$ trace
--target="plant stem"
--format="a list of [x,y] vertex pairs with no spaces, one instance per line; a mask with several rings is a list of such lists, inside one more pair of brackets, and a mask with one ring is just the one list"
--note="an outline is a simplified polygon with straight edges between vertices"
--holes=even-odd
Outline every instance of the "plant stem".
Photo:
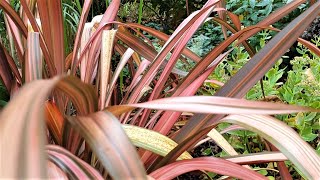
[[104,1],[106,2],[106,7],[110,6],[109,5],[109,0]]
[[143,9],[143,0],[140,0],[139,7],[138,21],[138,24],[141,24],[142,15]]

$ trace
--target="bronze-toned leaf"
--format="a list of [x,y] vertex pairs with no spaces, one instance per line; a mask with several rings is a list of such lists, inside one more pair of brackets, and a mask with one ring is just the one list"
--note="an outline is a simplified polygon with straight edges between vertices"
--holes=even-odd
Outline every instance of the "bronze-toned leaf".
[[67,117],[68,121],[73,127],[79,131],[89,144],[94,152],[96,154],[100,161],[110,174],[113,178],[118,179],[147,179],[144,168],[141,163],[135,149],[130,142],[123,129],[122,129],[118,119],[115,118],[111,113],[107,112],[98,112],[88,116],[76,117]]
[[27,37],[27,29],[22,20],[12,7],[10,5],[7,1],[3,0],[1,0],[0,3],[0,8],[3,9],[6,14],[9,15],[16,24],[17,26],[21,31],[24,37]]
[[10,70],[10,68],[7,57],[5,53],[5,50],[1,43],[0,44],[0,80],[1,80],[3,84],[6,88],[8,92],[11,92],[12,83],[13,79],[14,79],[12,74]]
[[316,152],[307,142],[303,141],[297,133],[291,128],[281,121],[269,116],[251,115],[231,115],[222,119],[221,121],[224,122],[234,123],[242,126],[251,131],[258,133],[259,135],[267,140],[280,150],[308,179],[320,179],[320,157]]
[[27,54],[25,62],[25,81],[28,82],[38,79],[42,79],[42,59],[40,47],[39,38],[39,33],[34,32],[30,32],[28,33],[27,44],[28,48],[27,50]]
[[59,146],[53,145],[48,145],[46,146],[49,157],[49,162],[51,162],[55,164],[68,175],[69,178],[76,179],[96,179],[101,180],[103,179],[99,172],[91,166],[73,154]]
[[40,17],[42,24],[41,24],[44,37],[44,39],[48,48],[51,57],[52,57],[57,73],[58,74],[60,75],[64,73],[65,62],[64,47],[64,36],[63,29],[62,6],[62,2],[60,1],[46,1],[42,0],[37,2]]
[[267,179],[267,178],[256,172],[226,160],[220,158],[210,157],[202,157],[198,158],[194,158],[194,159],[178,161],[167,165],[158,169],[150,174],[150,175],[156,179],[163,180],[168,179],[172,179],[180,175],[190,171],[199,170],[204,170],[214,172],[220,174],[242,179],[254,180]]

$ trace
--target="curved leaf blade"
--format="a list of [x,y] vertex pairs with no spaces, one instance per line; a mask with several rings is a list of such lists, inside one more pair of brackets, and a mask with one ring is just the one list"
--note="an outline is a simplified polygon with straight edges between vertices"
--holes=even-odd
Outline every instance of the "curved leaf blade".
[[42,30],[44,37],[44,39],[48,48],[50,55],[52,58],[56,69],[56,73],[59,75],[63,74],[65,69],[65,63],[64,40],[63,26],[62,7],[62,2],[60,1],[37,1],[38,8],[41,21],[45,23],[42,23]]
[[68,175],[70,177],[77,179],[97,179],[102,180],[103,178],[94,168],[82,160],[63,148],[59,146],[53,145],[48,145],[46,146],[49,157],[49,160],[61,169],[65,171]]
[[[91,85],[86,84],[76,77],[72,76],[68,76],[60,80],[56,86],[56,89],[66,94],[73,104],[76,110],[78,115],[86,115],[94,112],[97,111],[98,107],[98,98],[94,89]],[[78,132],[76,132],[68,126],[64,126],[64,128],[62,134],[62,145],[67,148],[67,149],[73,153],[76,153],[79,149],[81,145],[81,137],[80,137]]]
[[48,128],[51,134],[53,139],[54,139],[55,143],[61,145],[62,143],[62,134],[64,119],[63,115],[62,115],[57,106],[55,103],[47,101],[45,104],[45,115]]
[[276,119],[269,116],[253,115],[230,115],[220,121],[224,122],[235,123],[249,130],[257,133],[264,138],[270,142],[282,152],[288,159],[292,161],[301,172],[309,179],[320,179],[320,158],[312,147],[300,138],[300,137],[295,131],[279,120]]
[[[111,79],[111,80],[106,96],[106,106],[108,106],[110,102],[110,100],[112,96],[112,91],[114,90],[116,82],[120,74],[130,58],[133,55],[134,51],[130,48],[128,48],[124,53],[121,58],[115,71]],[[135,76],[137,73],[136,71],[136,73]],[[135,79],[134,77],[133,79]]]
[[111,113],[107,112],[98,112],[85,117],[67,117],[68,122],[76,129],[77,129],[86,140],[89,144],[103,165],[108,171],[113,178],[118,179],[125,179],[136,178],[145,179],[147,178],[142,164],[135,150],[122,128],[118,120]]
[[82,34],[84,29],[85,29],[85,23],[88,16],[89,12],[92,2],[92,0],[85,0],[83,4],[82,11],[81,10],[81,15],[77,31],[74,44],[74,51],[72,55],[72,59],[71,62],[73,67],[74,65],[75,62],[76,64],[76,58],[79,50],[79,46],[81,45]]
[[305,111],[320,111],[312,108],[295,106],[283,104],[279,104],[257,101],[250,101],[242,99],[236,99],[223,97],[207,96],[191,96],[187,97],[175,97],[160,99],[155,100],[142,103],[132,104],[113,106],[107,107],[106,109],[116,115],[120,115],[121,114],[129,111],[137,107],[142,108],[152,109],[174,111],[199,113],[208,114],[212,113],[213,114],[284,114]]
[[[320,3],[319,1],[302,14],[288,25],[280,32],[261,50],[247,63],[214,95],[218,96],[231,97],[242,98],[249,89],[259,80],[263,77],[263,76],[286,51],[296,40],[303,31],[312,21],[315,17],[318,11],[320,11]],[[186,134],[192,135],[196,131],[200,130],[202,127],[196,125],[201,124],[205,124],[206,127],[215,122],[223,117],[222,115],[218,116],[213,115],[195,114],[187,124],[182,129],[175,139],[178,143],[185,139]],[[295,1],[290,4],[291,5],[289,9],[299,5],[294,3],[301,3],[301,1]],[[278,11],[281,15],[282,12],[284,14],[289,12],[285,8]],[[269,17],[265,22],[273,21]],[[230,37],[231,38],[240,32],[239,32]],[[199,121],[206,121],[200,123]]]
[[[51,80],[42,80],[34,81],[24,86],[19,92],[3,110],[0,115],[0,140],[1,144],[0,148],[1,156],[1,163],[5,162],[6,164],[0,166],[0,174],[2,177],[23,178],[31,177],[44,178],[46,177],[46,154],[44,150],[45,139],[44,118],[44,111],[43,113],[44,102],[47,96],[59,79],[55,78]],[[12,132],[16,133],[12,137]]]
[[158,169],[150,174],[150,175],[156,179],[162,180],[167,179],[172,179],[184,173],[196,170],[204,170],[214,172],[218,174],[221,174],[237,178],[244,179],[251,179],[253,180],[268,179],[258,173],[243,167],[239,165],[223,159],[212,157],[202,157],[200,158],[196,158],[189,160],[184,160],[175,162]]
[[[134,27],[135,28],[140,29],[159,39],[163,41],[167,41],[170,37],[170,36],[162,32],[157,30],[150,27],[144,26],[140,24],[134,23],[127,23],[130,27]],[[187,57],[196,62],[198,62],[202,59],[190,50],[187,48],[185,48],[182,53]]]
[[10,71],[10,66],[7,57],[5,53],[5,48],[0,43],[0,80],[6,88],[8,92],[11,92],[13,77],[12,73]]
[[[31,26],[30,29],[33,29],[31,30],[39,33],[39,35],[40,45],[42,49],[42,52],[45,58],[45,60],[47,64],[49,72],[49,76],[50,74],[52,76],[56,74],[56,68],[52,59],[52,54],[49,53],[48,45],[52,45],[47,42],[46,42],[41,30],[41,22],[36,20],[33,15],[26,1],[27,0],[21,0],[20,2],[26,16]],[[44,23],[43,23],[45,27],[48,24]],[[31,3],[30,1],[29,3]],[[34,1],[33,3],[35,3]]]
[[49,161],[47,164],[48,172],[48,178],[53,179],[67,180],[68,178],[65,172],[64,172],[55,164]]
[[[101,34],[99,34],[97,38],[94,39],[89,50],[89,57],[90,61],[87,65],[87,70],[85,76],[85,82],[92,82],[92,81],[95,76],[95,71],[97,64],[97,60],[98,54],[101,48]],[[104,30],[108,30],[111,29],[111,24],[106,25],[105,23],[109,23],[115,19],[120,5],[120,0],[113,0],[110,4],[102,17],[102,18],[99,24],[98,29],[104,27]],[[71,71],[72,73],[76,73],[75,72],[78,62],[74,62]]]
[[97,111],[98,107],[97,106],[98,99],[94,89],[91,85],[86,84],[82,82],[77,77],[73,76],[67,76],[58,82],[56,89],[61,91],[67,94],[68,96],[74,104],[76,108],[79,115],[86,115],[93,112]]
[[0,8],[4,10],[8,16],[10,16],[11,19],[15,22],[17,26],[20,30],[25,38],[26,36],[27,38],[27,31],[28,33],[26,26],[25,26],[23,21],[22,20],[12,7],[10,5],[7,1],[3,0],[1,1],[0,2]]
[[284,161],[288,160],[286,156],[283,153],[279,152],[264,152],[260,153],[252,153],[244,155],[228,156],[223,158],[225,159],[232,162],[243,165],[246,164],[253,164],[264,163],[273,162]]

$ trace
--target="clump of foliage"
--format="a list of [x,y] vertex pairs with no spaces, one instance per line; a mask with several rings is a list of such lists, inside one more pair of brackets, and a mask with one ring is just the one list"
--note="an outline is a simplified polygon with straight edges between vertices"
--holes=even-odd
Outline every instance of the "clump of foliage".
[[[263,82],[264,84],[265,96],[270,97],[277,98],[278,100],[288,104],[292,104],[312,107],[315,108],[320,108],[318,101],[319,97],[319,77],[316,75],[319,74],[319,57],[302,45],[298,43],[297,51],[301,54],[289,62],[292,66],[292,70],[289,70],[285,82],[281,82],[285,69],[280,69],[281,60],[267,73]],[[317,142],[319,127],[319,115],[316,113],[300,113],[296,114],[277,116],[284,121],[290,126],[298,130],[299,134],[304,140],[310,142],[319,153],[319,145]],[[247,99],[264,99],[261,91],[258,85],[247,93]],[[319,37],[316,37],[313,41],[316,46],[320,47]]]
[[[319,84],[317,76],[319,73],[319,57],[301,44],[299,43],[296,50],[301,54],[290,61],[292,70],[288,70],[285,68],[280,68],[283,60],[281,59],[266,73],[263,79],[263,93],[259,83],[254,86],[246,95],[246,99],[268,101],[280,103],[292,104],[319,108],[319,104],[317,99],[319,99],[318,88]],[[300,136],[312,146],[319,154],[319,139],[318,135],[319,129],[319,114],[314,112],[312,113],[302,113],[286,115],[277,115],[278,118],[285,122],[291,127],[297,130]],[[214,79],[223,82],[227,81],[250,60],[250,57],[243,47],[235,47],[235,49],[223,63],[219,64],[214,73],[210,75],[210,79]],[[244,153],[259,152],[265,148],[264,144],[256,133],[242,130],[236,130],[225,133],[225,137],[237,151]],[[201,90],[201,94],[212,95],[220,88],[216,84],[209,82]],[[258,35],[264,38],[260,38],[260,45],[261,47],[265,46],[266,42],[270,40],[271,36],[269,31],[263,31]],[[222,131],[230,126],[230,124],[220,124],[218,128]],[[319,38],[317,37],[311,41],[319,48]],[[214,156],[225,156],[224,152],[220,153]],[[284,80],[284,73],[288,71],[288,75]],[[211,152],[211,148],[207,148],[204,152]],[[299,176],[295,173],[295,177]]]
[[[2,83],[10,95],[10,100],[0,113],[0,142],[1,162],[6,162],[5,166],[0,166],[0,177],[31,178],[110,179],[171,179],[190,171],[201,170],[205,173],[210,172],[242,179],[267,179],[264,175],[257,172],[249,166],[245,167],[240,165],[276,162],[282,177],[290,177],[291,175],[284,161],[290,161],[305,178],[318,179],[320,175],[320,159],[315,150],[308,144],[290,127],[270,115],[313,112],[319,112],[318,109],[307,107],[246,100],[242,99],[247,93],[273,66],[312,21],[320,11],[320,1],[315,3],[282,30],[269,27],[305,1],[299,0],[290,3],[271,14],[255,26],[250,26],[242,29],[239,17],[225,10],[224,1],[210,0],[199,10],[189,15],[170,36],[149,27],[133,23],[121,23],[116,21],[121,0],[112,0],[104,14],[87,23],[87,19],[93,0],[84,0],[72,52],[66,51],[63,6],[61,1],[36,1],[31,1],[21,0],[22,14],[18,14],[7,1],[0,1],[0,6],[9,22],[6,28],[14,46],[8,49],[0,44],[0,75]],[[226,39],[201,58],[185,47],[193,35],[212,12],[225,12],[230,21],[214,19],[227,30]],[[256,133],[267,142],[263,153],[247,153],[243,159],[215,128],[222,123],[230,123]],[[224,83],[210,80],[208,77],[232,50],[232,44],[249,53],[251,59],[235,72],[230,73],[231,78]],[[223,158],[213,157],[192,157],[189,151],[206,136],[214,140],[228,155]],[[281,31],[258,52],[246,41],[246,40],[263,29]],[[214,82],[222,87],[212,96],[195,96],[203,88],[206,81]],[[140,32],[145,32],[164,42],[158,44],[162,47],[158,52],[152,42]],[[189,65],[189,60],[195,63],[188,72],[175,68],[178,61]],[[320,51],[312,42],[297,40],[318,55]],[[125,83],[120,79],[123,72],[130,76],[130,81]],[[179,131],[174,131],[177,122],[183,125]],[[121,55],[121,59],[113,60],[115,52]]]
[[4,38],[6,35],[5,26],[5,22],[3,18],[2,11],[1,9],[0,14],[1,14],[0,17],[0,34],[1,32],[0,36],[2,40],[0,41],[2,41],[6,38]]
[[[318,108],[320,107],[320,105],[318,101],[320,97],[320,94],[318,89],[319,87],[320,78],[318,77],[319,71],[319,64],[320,58],[312,53],[312,52],[300,44],[299,43],[297,50],[301,55],[301,57],[297,57],[289,62],[292,64],[292,70],[288,72],[287,80],[279,90],[280,94],[280,97],[290,104],[295,104]],[[319,120],[319,114],[315,113],[299,113],[296,115],[292,116],[286,116],[281,118],[289,123],[289,125],[297,129],[302,138],[306,141],[311,142],[315,141],[313,144],[317,151],[320,152],[320,147],[317,139],[320,127]],[[315,43],[319,48],[320,44],[320,38],[316,36]]]
[[223,36],[221,32],[221,27],[216,24],[212,21],[207,21],[197,32],[189,42],[188,45],[189,48],[198,55],[202,57],[212,50],[212,49],[222,41],[223,41]]
[[[245,26],[256,24],[262,20],[272,12],[276,9],[277,9],[291,2],[291,0],[270,0],[252,1],[254,0],[244,1],[232,0],[227,3],[227,9],[238,15],[239,15],[240,20],[242,21]],[[274,26],[281,28],[297,16],[306,9],[307,5],[306,3],[301,5],[290,13],[287,17],[286,15],[281,21],[278,21],[282,23],[276,23],[276,25]]]
[[[121,6],[119,10],[118,15],[120,18],[121,19],[126,22],[138,22],[139,11],[139,2],[135,2],[137,1],[133,2],[129,2],[125,3]],[[161,16],[160,18],[158,14],[159,10],[158,9],[154,9],[150,7],[152,5],[147,3],[149,2],[144,2],[143,6],[143,10],[141,15],[142,17],[142,24],[153,22],[161,23],[162,21]]]
[[78,13],[82,10],[77,8],[79,8],[77,2],[79,3],[81,2],[75,1],[64,1],[66,2],[62,3],[62,11],[64,23],[64,37],[65,50],[66,52],[64,53],[69,53],[72,51],[73,41],[75,37],[75,35],[77,31],[77,27],[79,23],[80,19],[80,13]]

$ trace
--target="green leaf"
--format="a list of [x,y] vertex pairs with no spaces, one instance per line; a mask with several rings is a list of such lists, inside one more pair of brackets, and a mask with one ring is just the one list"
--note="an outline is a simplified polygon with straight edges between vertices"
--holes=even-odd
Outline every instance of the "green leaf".
[[270,180],[274,180],[276,179],[272,176],[268,176],[266,177]]
[[304,126],[304,119],[305,121],[304,113],[298,113],[296,117],[295,116],[296,125],[301,128],[302,127]]
[[7,103],[6,101],[0,100],[0,107],[4,107]]
[[[260,80],[269,69],[273,67],[276,62],[291,46],[296,40],[316,17],[320,10],[320,1],[317,1],[314,5],[304,12],[297,18],[290,23],[264,46],[257,54],[253,56],[251,60],[247,63],[228,81],[227,81],[215,95],[218,96],[230,97],[243,98],[248,91]],[[181,142],[198,130],[199,131],[203,128],[203,124],[207,124],[204,126],[209,126],[210,122],[214,122],[222,117],[222,116],[217,115],[195,114],[187,124],[181,129],[179,134],[177,135],[175,139],[177,142]],[[275,13],[271,14],[263,23],[275,20],[279,20],[277,19],[282,16],[278,14],[285,13],[280,10]],[[284,6],[285,9],[296,2],[299,3],[298,4],[302,2],[297,0],[295,2]],[[247,35],[243,35],[242,38],[248,38],[253,35],[248,32]],[[185,135],[189,133],[189,136]]]
[[263,175],[266,176],[268,173],[268,171],[264,169],[260,170],[258,172]]
[[270,3],[270,0],[263,0],[261,1],[257,4],[255,5],[259,7],[263,7],[269,4],[272,4],[272,0]]
[[290,104],[293,100],[293,96],[294,96],[292,92],[287,89],[285,89],[285,91],[283,95],[285,101],[289,102]]
[[264,46],[252,59],[239,70],[236,75],[231,78],[216,94],[218,96],[223,96],[236,97],[240,98],[244,96],[248,90],[254,86],[258,80],[262,78],[266,72],[270,69],[283,54],[287,51],[300,35],[309,25],[317,15],[320,11],[320,3],[319,1],[311,7],[290,23]]
[[250,0],[249,3],[249,5],[252,7],[250,8],[254,8],[256,4],[256,0]]
[[212,152],[211,148],[208,148],[204,150],[204,152],[203,150],[201,154],[205,156],[208,156],[212,154]]
[[305,121],[309,122],[310,121],[311,121],[316,117],[317,113],[316,112],[312,112],[310,113],[305,117]]
[[312,141],[317,137],[318,137],[318,135],[313,133],[312,130],[314,130],[310,127],[307,127],[303,129],[300,133],[301,136],[304,140],[309,142]]

